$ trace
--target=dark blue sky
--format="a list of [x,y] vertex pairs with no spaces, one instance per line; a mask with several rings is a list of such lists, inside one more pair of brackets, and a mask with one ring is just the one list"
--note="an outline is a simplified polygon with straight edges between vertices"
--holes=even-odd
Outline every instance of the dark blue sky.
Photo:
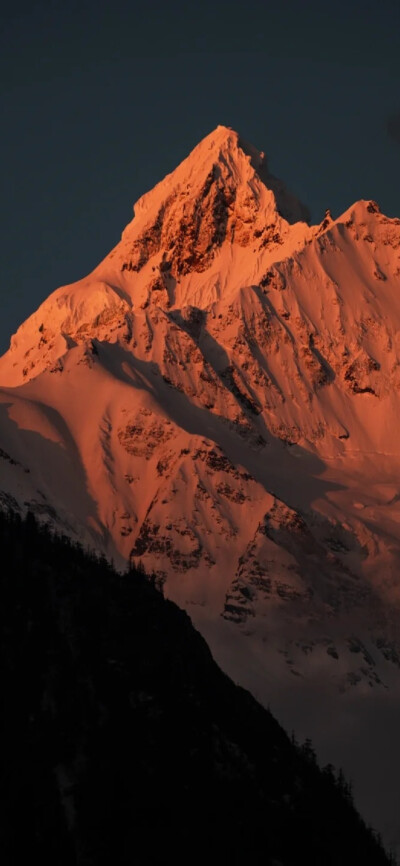
[[122,228],[131,218],[133,202],[180,162],[195,144],[219,123],[230,125],[267,154],[270,168],[310,207],[314,221],[319,221],[328,205],[336,216],[358,198],[376,198],[388,215],[400,215],[400,47],[400,5],[398,0],[349,0],[328,4],[311,0],[240,0],[204,0],[200,3],[103,0],[43,0],[20,3],[16,0],[2,21],[0,43],[2,206],[0,351],[6,348],[11,331],[56,287],[86,275],[119,239]]

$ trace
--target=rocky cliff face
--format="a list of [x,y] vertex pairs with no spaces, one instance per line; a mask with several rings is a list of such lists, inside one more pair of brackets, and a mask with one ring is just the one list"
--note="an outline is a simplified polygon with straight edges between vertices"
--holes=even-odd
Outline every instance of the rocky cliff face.
[[219,127],[171,174],[135,205],[135,216],[116,247],[85,280],[57,290],[20,328],[0,364],[0,427],[1,497],[12,508],[28,508],[102,550],[119,564],[141,561],[164,585],[166,593],[187,608],[224,666],[266,702],[273,693],[284,714],[296,688],[332,695],[368,703],[372,691],[378,701],[399,689],[399,530],[400,511],[398,427],[400,374],[400,220],[385,217],[374,202],[358,202],[337,220],[328,213],[320,226],[309,227],[305,210],[268,171],[264,157],[228,129]]

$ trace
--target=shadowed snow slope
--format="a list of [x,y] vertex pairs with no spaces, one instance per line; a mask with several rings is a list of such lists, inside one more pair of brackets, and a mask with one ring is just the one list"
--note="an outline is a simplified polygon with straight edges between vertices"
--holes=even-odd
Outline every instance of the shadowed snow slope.
[[[119,244],[86,279],[55,291],[19,329],[0,363],[0,497],[6,506],[32,511],[103,551],[119,565],[139,560],[165,584],[165,593],[188,610],[222,666],[301,734],[313,736],[322,759],[342,763],[355,781],[356,799],[365,816],[394,840],[399,822],[393,805],[400,797],[396,768],[400,683],[400,492],[398,431],[400,372],[400,220],[384,217],[375,203],[360,201],[335,221],[328,213],[320,226],[309,227],[305,208],[268,171],[264,157],[229,129],[218,126],[175,171],[140,199]],[[368,780],[363,756],[371,735],[376,747],[370,757]]]

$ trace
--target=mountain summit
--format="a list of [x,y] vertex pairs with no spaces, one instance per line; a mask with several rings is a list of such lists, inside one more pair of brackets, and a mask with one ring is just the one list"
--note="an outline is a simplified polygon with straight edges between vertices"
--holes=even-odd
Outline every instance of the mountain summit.
[[[287,725],[311,734],[327,760],[343,763],[365,791],[361,807],[389,831],[392,790],[379,803],[366,779],[363,755],[371,718],[380,717],[389,767],[395,743],[388,732],[399,713],[400,621],[399,588],[400,454],[397,432],[400,404],[400,220],[384,217],[375,201],[359,201],[336,220],[328,213],[320,225],[309,227],[305,210],[268,171],[265,157],[225,126],[208,135],[179,167],[139,201],[119,243],[87,278],[55,291],[19,329],[0,363],[0,499],[15,510],[32,509],[37,515],[104,552],[119,565],[139,561],[163,583],[167,594],[188,610],[224,668],[266,703],[271,701]],[[319,716],[335,707],[336,728],[321,725]],[[353,723],[358,725],[358,741],[354,744]]]
[[[137,308],[144,309],[155,305],[170,309],[192,304],[204,310],[212,302],[235,291],[251,277],[258,281],[260,268],[284,254],[286,256],[303,244],[310,230],[303,221],[308,218],[308,212],[267,169],[264,155],[251,146],[244,144],[233,130],[220,126],[200,143],[182,164],[135,204],[133,221],[125,228],[120,242],[88,278],[54,293],[20,329],[12,341],[10,354],[0,364],[0,383],[20,384],[47,367],[75,343],[80,342],[84,323],[97,336],[101,335],[98,325],[119,312],[123,315]],[[254,262],[255,274],[249,273],[249,248],[261,254]],[[36,335],[40,327],[46,328],[46,334],[41,330],[40,353],[36,351]],[[199,281],[198,275],[205,273],[208,279]],[[226,277],[222,286],[221,273]]]

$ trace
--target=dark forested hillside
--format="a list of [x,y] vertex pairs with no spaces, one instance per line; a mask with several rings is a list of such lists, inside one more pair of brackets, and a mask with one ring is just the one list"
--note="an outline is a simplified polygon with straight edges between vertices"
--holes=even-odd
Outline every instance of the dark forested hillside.
[[0,826],[1,859],[4,866],[24,864],[36,859],[42,866],[110,866],[115,864],[216,863],[281,864],[285,866],[347,866],[390,863],[377,840],[357,815],[346,784],[329,770],[319,771],[310,746],[300,749],[293,744],[272,716],[222,673],[186,614],[164,598],[141,572],[117,575],[105,561],[99,561],[35,524],[34,519],[0,515],[2,690],[2,766]]

